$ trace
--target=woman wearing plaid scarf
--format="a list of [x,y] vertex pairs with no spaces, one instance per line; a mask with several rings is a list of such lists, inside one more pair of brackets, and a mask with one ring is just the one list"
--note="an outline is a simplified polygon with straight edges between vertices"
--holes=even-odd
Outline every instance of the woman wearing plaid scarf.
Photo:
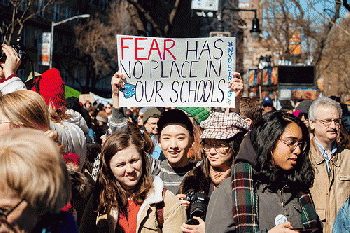
[[213,194],[209,203],[206,218],[206,233],[236,232],[317,232],[322,230],[313,203],[309,194],[309,188],[313,185],[314,171],[308,158],[309,146],[309,134],[305,125],[297,118],[289,114],[278,111],[266,115],[245,138],[242,142],[231,173],[231,179],[224,180]]
[[[249,127],[248,123],[237,114],[235,113],[225,113],[213,112],[206,120],[201,122],[200,125],[204,130],[200,137],[203,141],[203,161],[200,166],[196,167],[185,176],[181,184],[179,191],[184,196],[191,196],[191,192],[195,195],[204,195],[208,201],[215,188],[219,186],[221,182],[230,176],[231,172],[231,167],[235,157],[239,149],[240,144]],[[190,232],[205,233],[205,224],[203,220],[205,216],[207,201],[203,201],[203,211],[198,211],[198,204],[194,204],[197,200],[196,198],[192,198],[191,204],[187,210],[189,219],[193,219],[193,216],[200,217],[203,219],[197,218],[199,225],[183,224],[182,227],[183,232]]]

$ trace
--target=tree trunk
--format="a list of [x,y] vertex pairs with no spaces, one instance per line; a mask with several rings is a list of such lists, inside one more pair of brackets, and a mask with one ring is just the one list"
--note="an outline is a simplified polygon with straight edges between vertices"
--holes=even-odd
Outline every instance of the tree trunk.
[[340,13],[341,2],[337,1],[336,0],[335,12],[334,16],[330,19],[330,21],[326,27],[325,26],[325,30],[323,34],[318,42],[318,47],[317,45],[316,51],[314,55],[313,66],[314,64],[318,68],[322,59],[323,50],[324,50],[328,36],[333,26],[336,22],[336,21],[339,17]]

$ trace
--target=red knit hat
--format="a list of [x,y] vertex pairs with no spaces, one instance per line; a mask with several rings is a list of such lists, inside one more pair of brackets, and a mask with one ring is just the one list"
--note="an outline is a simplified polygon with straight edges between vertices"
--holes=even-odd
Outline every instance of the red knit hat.
[[63,157],[66,163],[68,164],[72,164],[74,166],[79,167],[80,165],[80,159],[78,155],[74,153],[66,153],[68,154],[64,154]]
[[[65,84],[62,79],[58,70],[54,68],[48,70],[41,75],[36,80],[39,84],[39,94],[43,97],[45,101],[49,107],[50,103],[57,109],[61,108],[66,106],[65,93]],[[34,85],[31,90],[38,92],[35,87]]]

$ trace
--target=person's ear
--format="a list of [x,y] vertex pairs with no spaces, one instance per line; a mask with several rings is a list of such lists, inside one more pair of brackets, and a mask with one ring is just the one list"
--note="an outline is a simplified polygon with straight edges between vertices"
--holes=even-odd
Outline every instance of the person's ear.
[[313,130],[314,132],[314,130],[316,126],[315,124],[317,123],[314,121],[309,120],[308,123],[309,121],[309,126],[312,132]]

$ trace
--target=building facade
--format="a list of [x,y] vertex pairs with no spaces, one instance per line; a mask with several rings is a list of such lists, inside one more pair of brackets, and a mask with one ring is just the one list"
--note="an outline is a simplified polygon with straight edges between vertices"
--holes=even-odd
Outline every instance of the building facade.
[[[53,44],[44,44],[45,36],[51,35],[51,24],[63,21],[70,18],[84,14],[94,14],[96,9],[103,11],[107,9],[109,3],[108,0],[73,0],[69,2],[59,2],[50,4],[44,7],[50,1],[42,0],[22,0],[18,8],[18,12],[17,17],[29,18],[22,24],[11,22],[12,13],[15,8],[9,0],[0,0],[0,24],[2,28],[0,42],[3,43],[6,37],[8,38],[11,33],[11,45],[15,44],[17,38],[21,37],[21,43],[27,55],[27,59],[23,61],[23,63],[17,73],[24,82],[33,70],[41,74],[49,69],[49,46],[53,46],[52,61],[52,67],[56,68],[61,71],[61,76],[67,85],[84,92],[84,88],[88,86],[85,81],[90,72],[90,67],[93,66],[91,59],[87,56],[82,54],[75,46],[76,38],[74,31],[74,26],[86,22],[85,19],[76,19],[65,22],[54,27],[53,34]],[[11,32],[5,28],[13,25],[15,30]],[[28,17],[31,13],[33,17]],[[31,3],[31,7],[27,6]],[[20,35],[17,34],[20,30]]]

